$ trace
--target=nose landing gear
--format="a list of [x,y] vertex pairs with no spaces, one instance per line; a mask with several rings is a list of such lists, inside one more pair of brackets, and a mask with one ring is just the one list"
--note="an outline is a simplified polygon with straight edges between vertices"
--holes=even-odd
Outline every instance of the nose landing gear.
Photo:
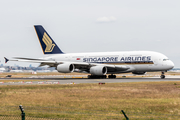
[[161,79],[163,79],[165,78],[164,72],[162,72],[161,77],[160,75]]

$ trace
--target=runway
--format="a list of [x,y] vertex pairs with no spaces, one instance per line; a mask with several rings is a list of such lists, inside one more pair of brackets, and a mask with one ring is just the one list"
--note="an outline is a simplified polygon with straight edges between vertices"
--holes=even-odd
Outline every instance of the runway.
[[[0,85],[30,85],[47,84],[73,84],[90,83],[120,83],[137,82],[151,82],[168,81],[180,81],[180,77],[178,76],[173,76],[169,77],[169,75],[167,78],[163,79],[161,79],[157,77],[141,78],[143,77],[137,78],[124,78],[108,79],[95,79],[79,78],[58,78],[54,77],[50,78],[0,78],[1,81],[4,80],[2,81],[10,80],[14,82],[1,82],[0,81]],[[15,81],[19,80],[18,81],[18,82]]]

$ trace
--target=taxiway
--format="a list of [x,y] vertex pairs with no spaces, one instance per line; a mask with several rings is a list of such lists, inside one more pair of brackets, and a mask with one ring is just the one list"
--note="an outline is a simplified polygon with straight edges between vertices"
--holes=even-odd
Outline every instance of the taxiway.
[[[10,80],[14,82],[0,82],[0,85],[25,85],[29,84],[33,85],[42,84],[73,84],[90,83],[117,83],[140,82],[156,82],[163,81],[180,81],[180,77],[178,76],[171,76],[173,77],[168,77],[164,79],[161,79],[157,77],[141,78],[143,77],[137,78],[124,78],[108,79],[95,79],[79,78],[55,78],[57,77],[48,78],[50,77],[46,78],[0,78],[1,81],[6,81]],[[17,82],[20,81],[22,82]]]

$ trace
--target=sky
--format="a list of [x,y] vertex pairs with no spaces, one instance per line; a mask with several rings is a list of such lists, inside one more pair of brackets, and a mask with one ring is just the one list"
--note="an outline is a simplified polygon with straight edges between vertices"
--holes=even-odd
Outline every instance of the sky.
[[[125,51],[154,51],[162,53],[174,62],[176,68],[180,68],[180,4],[180,0],[106,0],[0,0],[0,60],[0,64],[8,65],[13,65],[28,66],[32,63],[15,62],[11,62],[4,64],[4,57],[10,58],[15,57],[24,57],[39,58],[44,56],[34,29],[33,25],[42,25],[50,35],[63,52],[67,53],[90,52]],[[38,64],[32,64],[34,66],[38,66]]]

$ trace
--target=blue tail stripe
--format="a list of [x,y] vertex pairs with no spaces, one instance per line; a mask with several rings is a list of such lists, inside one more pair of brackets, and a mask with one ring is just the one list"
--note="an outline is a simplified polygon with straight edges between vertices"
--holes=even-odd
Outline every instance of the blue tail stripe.
[[39,41],[40,43],[44,54],[63,54],[63,53],[53,40],[43,27],[40,25],[35,25],[34,27],[36,31],[37,35],[39,39]]

